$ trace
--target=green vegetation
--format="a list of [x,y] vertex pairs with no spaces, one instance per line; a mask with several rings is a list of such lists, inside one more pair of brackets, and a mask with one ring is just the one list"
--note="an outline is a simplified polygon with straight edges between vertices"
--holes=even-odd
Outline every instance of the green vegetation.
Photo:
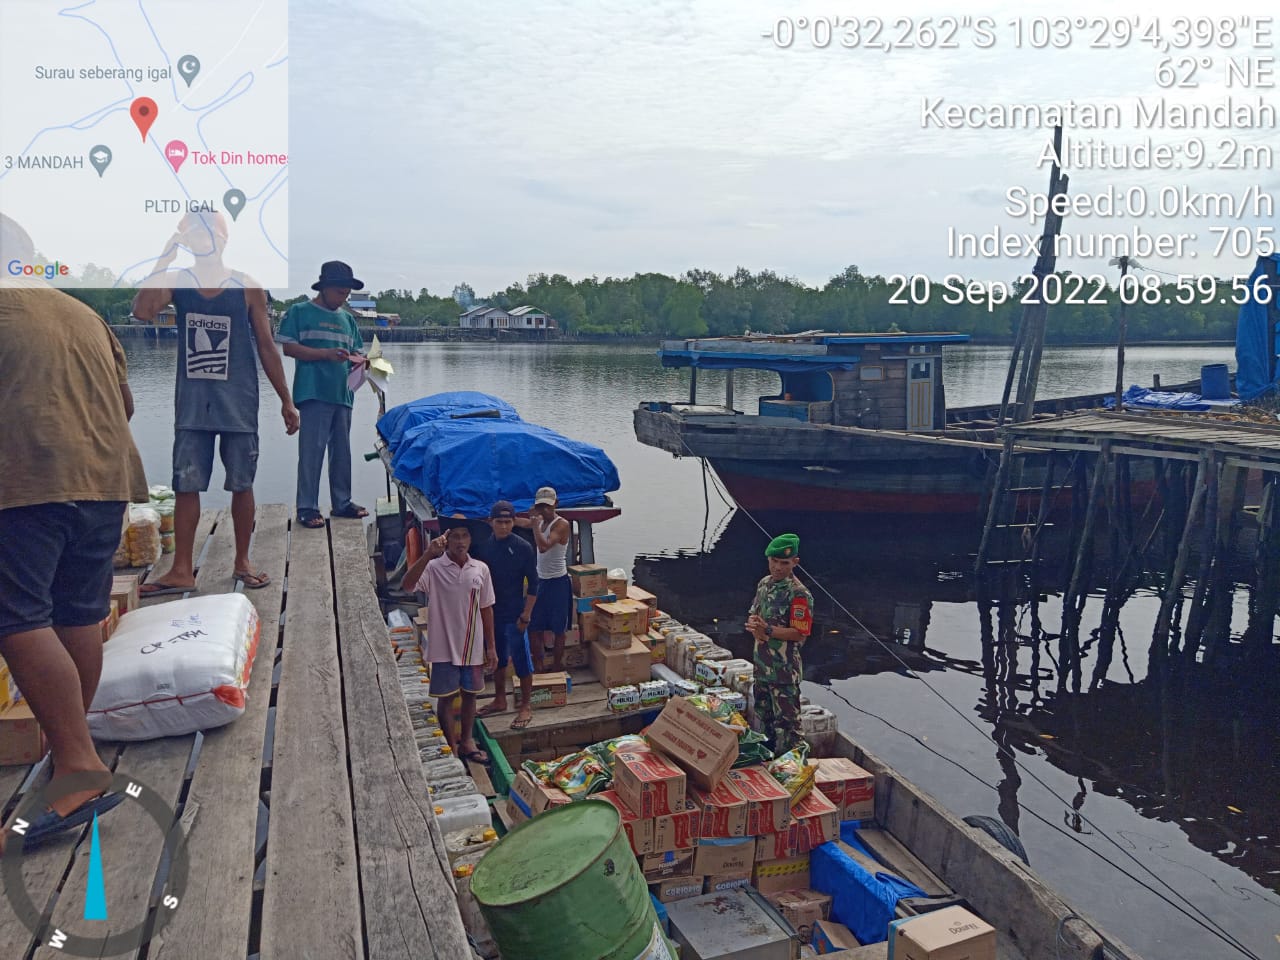
[[[837,332],[885,331],[894,328],[914,332],[957,331],[987,342],[1010,341],[1022,309],[1016,298],[990,309],[985,301],[948,303],[959,298],[936,282],[905,292],[882,276],[867,276],[851,265],[820,288],[766,270],[755,274],[741,267],[728,277],[706,270],[691,270],[676,278],[651,272],[627,278],[588,278],[574,282],[564,275],[540,273],[479,299],[468,284],[458,284],[448,296],[394,289],[375,292],[379,312],[399,314],[402,326],[456,326],[464,304],[486,304],[507,309],[530,303],[551,315],[565,333],[643,337],[740,335],[746,331],[780,333],[818,329]],[[1156,275],[1139,274],[1139,283],[1153,285],[1144,299],[1127,307],[1128,340],[1233,340],[1237,311],[1229,278],[1219,282],[1210,304],[1178,304],[1177,299],[1204,299],[1170,282],[1156,288]],[[1048,341],[1057,343],[1110,342],[1116,339],[1121,305],[1116,288],[1075,283],[1068,273],[1060,273],[1068,299],[1090,302],[1060,303],[1049,308]],[[127,322],[132,293],[116,289],[101,289],[89,267],[72,293],[114,322]],[[308,293],[286,301],[271,301],[277,311],[312,295]]]

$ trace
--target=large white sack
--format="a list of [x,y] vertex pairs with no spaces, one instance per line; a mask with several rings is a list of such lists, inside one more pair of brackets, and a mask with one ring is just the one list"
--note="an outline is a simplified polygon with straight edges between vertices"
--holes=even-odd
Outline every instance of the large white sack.
[[141,608],[123,615],[115,632],[105,645],[102,678],[87,718],[92,736],[105,740],[141,740],[185,734],[229,723],[244,712],[246,692],[259,637],[259,623],[256,611],[245,595],[233,593],[184,599]]

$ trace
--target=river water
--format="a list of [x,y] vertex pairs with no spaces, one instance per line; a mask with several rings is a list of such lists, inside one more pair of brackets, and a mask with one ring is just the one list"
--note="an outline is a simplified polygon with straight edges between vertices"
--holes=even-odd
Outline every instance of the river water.
[[[387,344],[384,352],[396,368],[389,404],[445,390],[474,389],[511,401],[525,419],[602,446],[618,466],[623,488],[613,495],[623,515],[597,528],[597,560],[625,568],[672,613],[745,652],[742,624],[754,581],[763,574],[765,533],[793,527],[803,536],[804,571],[817,594],[816,632],[806,647],[806,696],[835,710],[843,729],[958,813],[1002,817],[1020,833],[1033,867],[1081,911],[1147,957],[1180,960],[1243,956],[1209,928],[1236,938],[1257,956],[1280,957],[1280,777],[1276,765],[1280,700],[1266,677],[1196,676],[1195,693],[1174,711],[1147,680],[1149,640],[1159,597],[1142,589],[1122,609],[1120,649],[1109,669],[1081,693],[1059,690],[1053,645],[1038,640],[1026,605],[984,611],[975,600],[971,574],[976,530],[939,531],[926,519],[908,525],[862,519],[751,517],[730,508],[696,459],[675,459],[635,441],[630,413],[639,401],[688,397],[688,372],[661,369],[652,346],[598,345]],[[175,343],[127,340],[137,410],[132,427],[152,483],[169,483]],[[972,345],[947,349],[947,402],[961,406],[999,399],[1009,349]],[[1114,386],[1114,352],[1106,348],[1048,348],[1040,381],[1041,397],[1107,390]],[[263,379],[258,502],[293,502],[297,440],[284,436],[272,391]],[[1149,384],[1154,373],[1167,383],[1196,379],[1202,363],[1234,363],[1229,347],[1138,346],[1127,350],[1127,382]],[[372,449],[377,402],[367,390],[357,400],[352,433],[356,499],[370,507],[386,491],[382,467],[359,458]],[[734,388],[739,410],[778,387],[774,375],[739,372]],[[1052,590],[1036,611],[1051,634],[1060,620]],[[703,372],[698,393],[709,402],[723,395],[723,379]],[[1081,637],[1097,626],[1099,601],[1086,606]],[[206,505],[224,505],[229,497],[219,489],[207,495]],[[1246,598],[1240,593],[1233,628],[1240,630]]]

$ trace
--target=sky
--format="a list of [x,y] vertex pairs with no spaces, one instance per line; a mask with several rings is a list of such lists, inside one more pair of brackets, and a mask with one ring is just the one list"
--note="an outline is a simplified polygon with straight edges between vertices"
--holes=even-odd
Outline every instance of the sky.
[[[1098,28],[1075,29],[1067,49],[1015,49],[1011,20],[1063,15],[1064,9],[1008,4],[971,8],[996,23],[996,46],[978,50],[972,27],[955,30],[959,49],[853,50],[800,23],[853,14],[885,21],[881,38],[897,38],[903,18],[942,29],[939,18],[971,9],[932,3],[855,5],[835,0],[489,0],[471,4],[392,0],[293,0],[289,8],[289,294],[306,290],[323,260],[346,259],[371,289],[427,287],[439,295],[466,281],[482,296],[539,272],[602,277],[648,272],[770,270],[818,286],[853,263],[865,273],[1012,279],[1032,268],[1031,257],[956,257],[948,252],[948,231],[1040,233],[1006,211],[1008,188],[1045,191],[1050,171],[1037,163],[1052,131],[924,129],[920,118],[923,100],[989,104],[1080,102],[1120,105],[1125,124],[1115,131],[1068,130],[1066,135],[1118,143],[1180,143],[1199,136],[1214,157],[1223,138],[1278,147],[1273,131],[1138,131],[1130,120],[1137,97],[1185,103],[1222,99],[1227,54],[1245,55],[1245,48],[1190,50],[1197,88],[1160,89],[1155,72],[1163,57],[1187,55],[1134,42],[1124,49],[1089,49]],[[1063,232],[1195,232],[1184,257],[1150,256],[1144,264],[1171,273],[1249,273],[1258,245],[1252,228],[1271,224],[1251,211],[1237,221],[1219,217],[1067,218]],[[1071,197],[1144,187],[1153,207],[1162,188],[1280,194],[1280,177],[1272,167],[1256,171],[1071,170]],[[1064,11],[1072,18],[1157,16],[1134,4],[1082,3]],[[1206,5],[1170,0],[1157,13],[1166,37],[1179,15],[1204,16]],[[1211,257],[1217,225],[1239,228],[1243,254]],[[1116,277],[1106,260],[1060,259],[1059,268]],[[1252,12],[1245,4],[1213,4],[1213,17]],[[794,42],[784,49],[773,37],[793,26]]]

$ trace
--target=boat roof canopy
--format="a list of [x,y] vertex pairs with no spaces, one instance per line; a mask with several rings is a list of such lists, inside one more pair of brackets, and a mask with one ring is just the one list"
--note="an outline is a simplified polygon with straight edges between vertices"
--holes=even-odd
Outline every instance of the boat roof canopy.
[[714,369],[745,368],[771,370],[781,373],[818,372],[852,369],[862,357],[853,351],[860,347],[890,345],[902,346],[959,344],[969,342],[970,335],[950,332],[922,334],[886,333],[832,334],[816,332],[795,335],[722,337],[663,341],[658,352],[663,366]]

